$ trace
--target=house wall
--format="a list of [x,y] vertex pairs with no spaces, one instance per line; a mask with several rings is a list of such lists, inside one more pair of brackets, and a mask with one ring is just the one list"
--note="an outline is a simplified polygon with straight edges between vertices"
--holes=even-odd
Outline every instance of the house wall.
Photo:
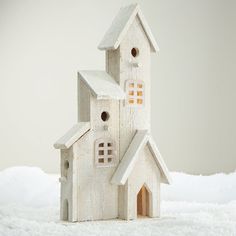
[[81,121],[86,122],[90,121],[90,98],[91,94],[90,91],[85,84],[79,77],[77,82],[78,96],[78,109],[77,107],[78,113],[78,119],[79,123]]
[[136,219],[137,215],[137,195],[139,191],[144,184],[149,191],[149,217],[159,217],[160,215],[160,172],[156,164],[148,147],[146,145],[140,152],[136,164],[129,177],[126,184],[123,188],[123,196],[120,196],[125,200],[123,204],[123,210],[119,211],[123,213],[122,218],[130,220],[132,219]]
[[119,83],[120,77],[120,47],[119,47],[115,50],[107,50],[106,53],[106,69],[107,73],[108,73],[115,79],[117,83]]
[[[61,209],[60,212],[60,216],[61,220],[77,221],[77,184],[78,186],[77,180],[78,168],[77,163],[77,159],[74,155],[73,146],[68,149],[62,150],[61,151],[61,176],[60,180],[61,184],[61,192],[60,205]],[[66,161],[68,164],[67,168],[66,166]]]
[[[112,138],[118,144],[119,136],[118,129],[119,119],[117,119],[119,108],[119,102],[110,100],[97,100],[91,96],[90,99],[91,126],[91,130],[87,133],[79,140],[74,144],[75,148],[75,154],[78,159],[78,220],[80,221],[91,220],[118,218],[118,186],[110,184],[110,180],[115,170],[117,165],[110,167],[95,167],[95,153],[94,149],[95,147],[94,143],[96,139],[107,137]],[[101,120],[101,112],[108,111],[109,113],[109,120],[105,122]],[[119,153],[119,147],[117,144],[117,156]]]

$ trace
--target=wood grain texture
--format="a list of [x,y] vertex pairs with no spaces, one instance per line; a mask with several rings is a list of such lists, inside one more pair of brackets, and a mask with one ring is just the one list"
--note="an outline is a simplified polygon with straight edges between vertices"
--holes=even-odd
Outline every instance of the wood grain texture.
[[[78,71],[78,124],[56,142],[55,147],[61,149],[61,220],[73,221],[102,220],[118,218],[128,220],[136,219],[139,213],[151,217],[160,217],[160,183],[170,183],[170,177],[166,166],[150,134],[150,53],[158,49],[155,40],[137,4],[122,8],[99,47],[106,50],[106,71]],[[128,104],[127,99],[137,99],[135,106]],[[108,160],[112,152],[113,161]],[[99,163],[102,154],[105,159]],[[104,146],[99,146],[102,142]],[[132,91],[128,88],[133,87]],[[132,82],[127,85],[128,81]],[[140,103],[140,95],[142,100]]]
[[132,24],[135,18],[138,17],[146,34],[152,49],[155,52],[159,50],[159,49],[156,42],[154,37],[147,23],[145,18],[142,13],[138,4],[133,4],[126,7],[121,8],[117,15],[113,21],[110,27],[104,36],[98,47],[99,49],[104,50],[113,50],[117,49],[124,38],[127,34],[127,32]]
[[125,93],[115,81],[107,72],[103,71],[79,71],[78,74],[79,78],[85,83],[87,87],[91,92],[94,97],[99,100],[102,99],[115,99],[120,100],[125,98]]
[[171,179],[167,168],[153,140],[149,135],[147,130],[137,130],[137,131],[126,152],[114,174],[110,182],[119,185],[124,185],[126,182],[130,174],[138,161],[139,153],[147,146],[151,154],[150,158],[151,158],[155,161],[155,165],[159,168],[161,175],[161,182],[170,184],[171,183]]
[[67,149],[74,143],[83,135],[90,129],[90,123],[88,122],[80,122],[75,125],[63,136],[58,140],[56,142],[54,145],[55,148],[58,149]]

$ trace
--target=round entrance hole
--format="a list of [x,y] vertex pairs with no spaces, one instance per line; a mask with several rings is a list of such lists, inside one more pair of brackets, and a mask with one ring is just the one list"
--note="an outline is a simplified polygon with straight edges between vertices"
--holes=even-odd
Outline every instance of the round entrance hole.
[[104,122],[108,120],[109,118],[109,113],[105,111],[104,110],[101,114],[101,118]]
[[138,48],[132,48],[131,51],[131,53],[133,57],[137,57],[139,55],[139,51]]

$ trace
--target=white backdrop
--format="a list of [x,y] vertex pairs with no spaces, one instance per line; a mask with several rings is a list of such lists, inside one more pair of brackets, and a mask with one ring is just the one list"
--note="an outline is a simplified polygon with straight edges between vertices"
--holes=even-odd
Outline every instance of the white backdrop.
[[[0,0],[0,160],[0,169],[15,165],[25,165],[38,166],[48,172],[59,172],[59,152],[53,148],[53,142],[77,121],[77,112],[76,75],[78,69],[104,69],[104,52],[97,50],[97,46],[118,10],[120,6],[126,5],[132,2],[128,0],[102,0],[96,1],[86,0],[31,0]],[[218,172],[229,172],[236,169],[236,151],[235,147],[236,139],[236,68],[236,2],[232,0],[180,0],[176,1],[164,0],[139,0],[140,5],[159,44],[160,54],[152,56],[152,133],[167,164],[170,169],[192,173],[208,174]]]

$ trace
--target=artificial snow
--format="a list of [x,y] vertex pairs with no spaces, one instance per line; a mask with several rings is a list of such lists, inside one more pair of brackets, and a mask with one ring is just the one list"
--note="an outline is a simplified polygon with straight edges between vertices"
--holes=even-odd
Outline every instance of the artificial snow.
[[116,220],[74,223],[67,223],[59,220],[59,187],[58,176],[45,174],[41,169],[34,167],[13,167],[0,172],[0,236],[35,236],[33,235],[42,236],[53,235],[57,236],[92,235],[110,235],[114,236],[123,235],[136,235],[185,236],[200,235],[205,236],[236,236],[236,173],[228,174],[220,174],[209,176],[194,176],[181,173],[171,173],[173,184],[170,186],[166,185],[162,185],[162,202],[161,209],[162,217],[158,219],[145,218],[127,222],[120,220]]

